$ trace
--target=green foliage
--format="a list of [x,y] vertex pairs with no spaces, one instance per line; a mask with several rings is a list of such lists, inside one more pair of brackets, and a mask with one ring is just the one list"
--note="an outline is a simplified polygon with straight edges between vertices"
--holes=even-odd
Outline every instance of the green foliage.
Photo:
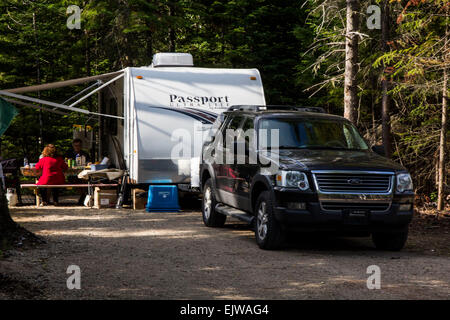
[[[395,145],[394,156],[412,171],[418,190],[431,190],[435,188],[434,179],[436,152],[438,148],[442,103],[442,88],[443,70],[449,66],[448,37],[445,33],[449,23],[448,11],[450,0],[410,1],[376,0],[381,7],[387,3],[390,13],[387,48],[383,46],[381,30],[368,30],[364,21],[367,17],[365,8],[375,2],[365,0],[360,2],[361,37],[359,51],[360,69],[358,76],[360,104],[358,125],[366,131],[366,136],[373,142],[381,139],[381,79],[389,80],[389,95],[392,99],[391,108],[391,117],[396,120],[392,127]],[[346,2],[338,0],[309,0],[312,9],[308,21],[315,33],[315,43],[309,49],[314,52],[316,59],[311,68],[316,76],[316,83],[308,92],[323,93],[329,111],[342,115],[343,93],[343,74],[345,57],[344,46]]]
[[437,192],[432,192],[430,195],[430,199],[432,202],[436,202],[438,197]]
[[[268,103],[277,104],[313,104],[322,102],[320,95],[312,101],[304,90],[315,82],[311,70],[306,70],[314,57],[302,54],[303,49],[310,46],[313,38],[312,25],[305,23],[309,9],[299,0],[289,0],[281,2],[274,0],[259,0],[209,1],[203,0],[155,1],[133,0],[124,1],[108,0],[85,1],[47,0],[27,4],[18,0],[4,0],[0,8],[0,88],[4,89],[37,84],[39,71],[41,83],[46,83],[114,71],[129,66],[150,65],[153,53],[170,51],[174,44],[177,52],[189,52],[193,54],[196,66],[209,67],[258,68],[262,75]],[[20,112],[2,139],[1,148],[3,157],[29,157],[32,162],[36,161],[44,144],[53,143],[64,149],[69,147],[72,124],[85,124],[87,119],[82,115],[72,114],[65,116],[42,112],[42,143],[39,144],[40,130],[39,111],[26,107],[19,107]],[[39,97],[52,101],[63,102],[84,87],[79,86],[42,92]],[[83,9],[81,17],[82,30],[69,30],[66,26],[66,8],[70,5],[78,5]],[[85,102],[81,107],[97,109],[95,98]],[[32,26],[34,13],[37,26]]]
[[[346,0],[149,0],[72,0],[45,0],[37,1],[3,0],[0,6],[0,89],[38,84],[38,69],[41,83],[63,80],[114,71],[125,67],[150,65],[153,53],[172,51],[192,53],[197,67],[258,68],[262,76],[268,104],[294,104],[325,107],[330,113],[343,114],[343,83]],[[449,62],[443,56],[443,47],[448,20],[443,9],[450,0],[410,1],[388,1],[391,13],[390,42],[386,51],[383,47],[380,30],[368,30],[365,23],[367,6],[377,3],[383,5],[384,0],[369,1],[363,0],[360,4],[361,35],[359,53],[358,94],[360,101],[358,124],[374,142],[380,138],[379,129],[381,113],[381,80],[385,78],[390,81],[389,95],[392,99],[391,116],[397,120],[393,130],[396,145],[395,156],[405,164],[424,185],[434,168],[433,157],[437,147],[440,118],[442,71]],[[42,143],[39,144],[40,133],[39,110],[19,106],[20,113],[1,139],[2,157],[29,157],[31,162],[36,160],[44,143],[55,143],[63,149],[69,148],[72,124],[85,124],[88,119],[84,115],[72,114],[64,116],[43,112]],[[73,4],[82,7],[82,30],[69,30],[66,26],[66,7]],[[40,92],[40,96],[48,100],[63,102],[84,86]],[[97,110],[95,98],[84,102],[80,107]],[[33,13],[37,22],[33,26]]]

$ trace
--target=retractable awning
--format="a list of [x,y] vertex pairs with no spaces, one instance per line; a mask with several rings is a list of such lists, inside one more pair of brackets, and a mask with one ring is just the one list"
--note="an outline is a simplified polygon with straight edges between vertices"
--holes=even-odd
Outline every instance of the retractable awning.
[[[114,118],[123,119],[123,117],[119,116],[98,113],[75,107],[78,104],[97,92],[123,77],[125,72],[119,71],[117,72],[111,73],[90,77],[81,78],[58,82],[40,85],[4,90],[0,90],[0,96],[12,98],[49,106],[54,108],[58,108],[70,111],[82,113],[88,115],[94,115]],[[62,104],[26,96],[18,93],[34,92],[37,91],[47,90],[64,87],[89,82],[102,79],[111,79],[73,103],[69,105]],[[8,99],[10,103],[15,103],[15,100]],[[18,104],[24,104],[18,102]]]
[[12,93],[25,93],[41,91],[54,89],[64,87],[85,83],[90,82],[97,80],[104,80],[111,79],[118,75],[123,73],[123,71],[114,72],[100,75],[68,80],[38,85],[23,87],[11,89],[3,90]]

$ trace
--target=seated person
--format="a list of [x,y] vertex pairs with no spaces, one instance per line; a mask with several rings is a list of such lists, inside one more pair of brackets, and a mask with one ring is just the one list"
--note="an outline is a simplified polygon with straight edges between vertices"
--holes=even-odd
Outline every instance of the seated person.
[[[86,164],[90,162],[90,157],[88,153],[83,150],[82,149],[82,140],[77,138],[73,140],[72,145],[73,149],[69,150],[66,154],[66,158],[76,160],[77,155],[82,156],[84,156],[86,160]],[[85,188],[81,188],[77,189],[80,196],[77,204],[82,205],[84,201],[84,199],[87,193],[87,189]],[[69,183],[74,184],[81,184],[85,182],[76,176],[69,176],[68,179]]]
[[[60,185],[65,184],[65,177],[63,172],[68,168],[62,157],[57,154],[56,146],[49,144],[44,149],[42,154],[43,156],[36,165],[36,170],[42,170],[42,176],[38,179],[37,185]],[[49,197],[50,189],[46,189],[42,188],[40,191],[43,202],[42,204],[43,206],[47,205],[49,201]],[[53,196],[53,201],[54,205],[58,205],[58,198],[59,192],[58,188],[50,188]]]
[[82,156],[84,156],[86,159],[86,163],[89,163],[90,161],[90,157],[88,153],[83,150],[82,149],[82,140],[78,138],[73,140],[72,145],[73,148],[66,153],[66,158],[71,159],[76,159],[77,155]]

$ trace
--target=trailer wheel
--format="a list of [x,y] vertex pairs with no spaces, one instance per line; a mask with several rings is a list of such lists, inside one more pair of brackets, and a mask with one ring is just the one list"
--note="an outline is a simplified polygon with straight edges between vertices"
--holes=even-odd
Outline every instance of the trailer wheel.
[[203,188],[202,209],[202,215],[204,224],[209,227],[221,227],[225,224],[226,216],[222,214],[215,211],[215,207],[217,203],[216,198],[215,200],[214,192],[211,179],[208,179],[205,184]]

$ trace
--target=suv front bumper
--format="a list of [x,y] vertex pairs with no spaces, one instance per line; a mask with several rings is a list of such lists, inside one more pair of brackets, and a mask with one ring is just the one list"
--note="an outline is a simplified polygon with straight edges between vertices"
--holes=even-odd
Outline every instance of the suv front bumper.
[[[315,193],[303,194],[301,195],[297,192],[275,191],[275,206],[274,211],[276,219],[289,228],[305,228],[310,229],[313,227],[320,229],[341,229],[373,231],[385,231],[404,228],[411,222],[413,215],[413,194],[403,195],[395,195],[388,210],[382,212],[376,211],[356,212],[350,209],[346,209],[334,211],[324,210],[321,205]],[[295,202],[305,202],[306,206],[305,210],[291,209],[287,208],[286,203]],[[411,209],[407,211],[399,211],[401,204],[411,204]]]

